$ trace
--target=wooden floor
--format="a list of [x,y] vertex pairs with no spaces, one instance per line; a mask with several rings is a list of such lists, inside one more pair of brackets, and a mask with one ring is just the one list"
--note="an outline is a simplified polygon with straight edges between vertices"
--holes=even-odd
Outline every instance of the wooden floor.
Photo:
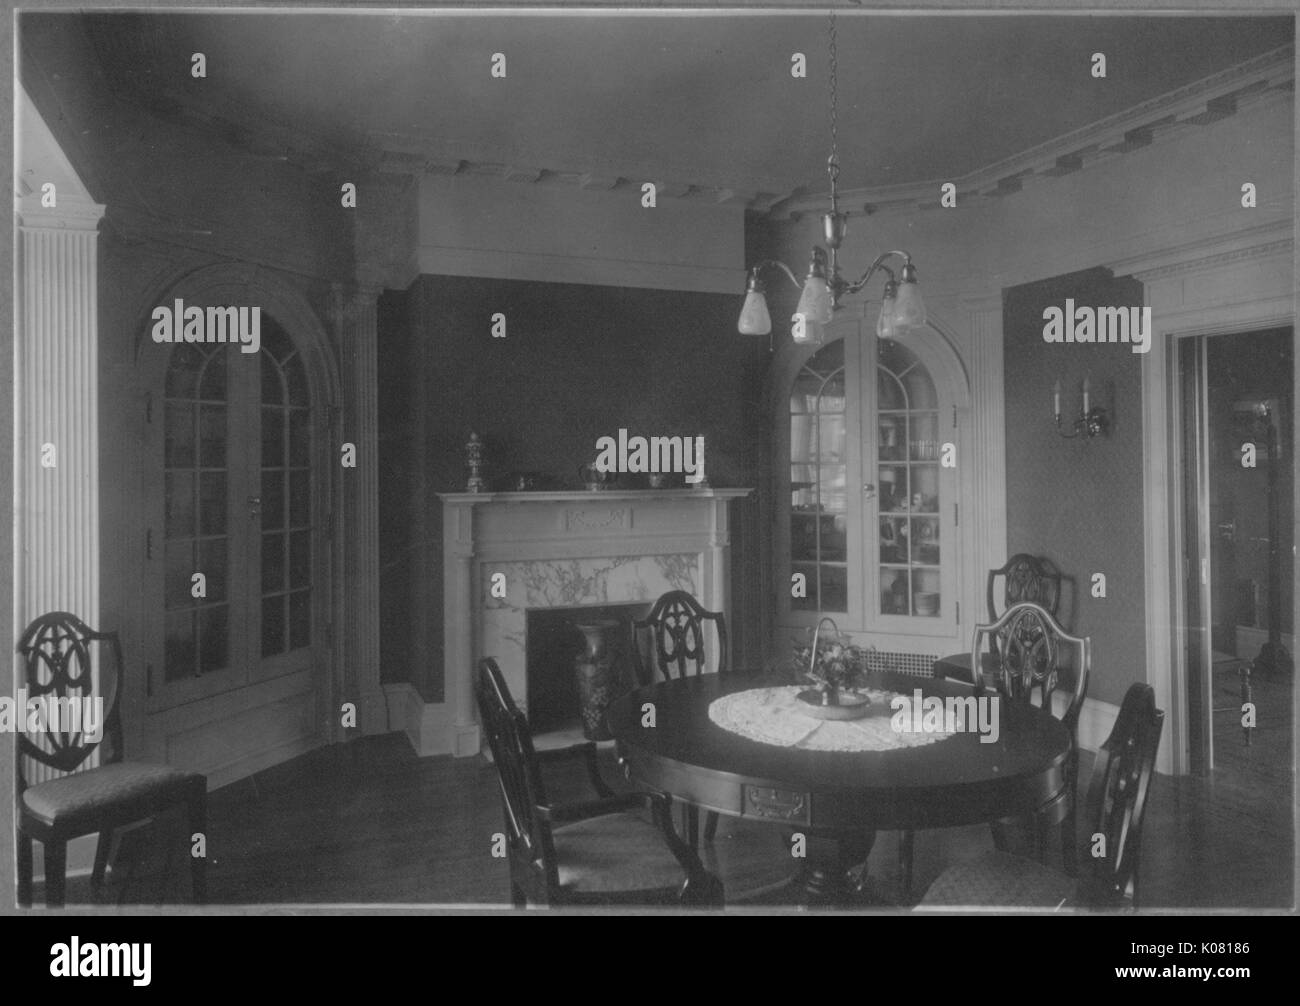
[[[504,906],[508,899],[507,865],[491,856],[492,835],[503,828],[494,768],[482,759],[416,758],[403,735],[393,734],[320,749],[210,795],[208,844],[210,901],[227,904],[442,905]],[[1285,768],[1273,763],[1282,748],[1261,736],[1208,779],[1156,777],[1144,834],[1143,889],[1144,908],[1284,909],[1292,905],[1293,843],[1288,729]],[[171,903],[188,901],[183,822],[161,820],[124,837],[109,886],[94,900],[86,877],[69,879],[68,902]],[[774,884],[792,872],[792,860],[777,828],[724,818],[705,861],[722,877],[730,898]],[[979,827],[917,833],[915,891],[918,896],[947,864],[978,855],[992,846],[987,829]],[[897,902],[896,833],[881,833],[869,863],[874,889]],[[558,766],[548,774],[553,800],[585,796],[580,774]],[[611,784],[618,778],[610,753],[601,753]],[[1092,756],[1085,753],[1080,780],[1088,778]]]

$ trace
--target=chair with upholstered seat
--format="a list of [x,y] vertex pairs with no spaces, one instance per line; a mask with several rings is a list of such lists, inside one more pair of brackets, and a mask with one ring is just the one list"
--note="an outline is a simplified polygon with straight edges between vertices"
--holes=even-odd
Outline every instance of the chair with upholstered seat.
[[[1070,732],[1071,745],[1065,766],[1066,787],[1036,813],[1030,829],[1036,854],[1042,857],[1052,825],[1059,825],[1063,858],[1067,872],[1073,875],[1076,869],[1074,837],[1078,760],[1077,723],[1086,696],[1091,660],[1091,640],[1067,634],[1048,609],[1028,600],[1013,605],[991,623],[976,625],[971,653],[964,666],[984,669],[975,686],[978,692],[990,678],[999,693],[1010,702],[1031,703],[1036,689],[1041,707],[1052,710],[1052,698],[1062,681],[1064,669],[1070,676],[1071,689],[1061,719]],[[900,883],[904,900],[910,897],[914,847],[914,833],[905,830],[899,839]],[[991,827],[995,848],[1005,851],[1008,845],[1007,821],[993,821]],[[1062,662],[1063,653],[1071,654],[1069,661]]]
[[[1091,663],[1091,640],[1067,634],[1048,610],[1028,600],[1012,606],[994,623],[976,626],[971,666],[978,666],[982,658],[981,640],[987,640],[988,651],[994,655],[996,689],[1011,703],[1031,704],[1037,691],[1040,707],[1052,712],[1054,695],[1068,673],[1069,689],[1060,719],[1070,733],[1071,745],[1064,768],[1066,784],[1062,791],[1037,810],[1032,831],[1036,853],[1042,856],[1050,827],[1059,825],[1063,860],[1067,872],[1073,876],[1076,870],[1075,830],[1078,763],[1078,721],[1087,693]],[[1005,851],[1006,835],[1004,822],[994,822],[992,828],[995,844]]]
[[[1049,559],[1020,552],[1012,556],[1003,567],[989,570],[986,581],[987,621],[994,622],[1010,607],[1023,602],[1032,602],[1047,610],[1053,617],[1057,617],[1061,596],[1062,576]],[[933,672],[935,676],[975,684],[970,653],[962,653],[940,658],[934,663]],[[996,674],[995,654],[990,653],[985,656],[981,670],[985,677]],[[996,582],[999,577],[1003,578],[1003,605],[1000,613],[995,603]]]
[[[61,906],[65,896],[66,845],[73,838],[99,833],[91,880],[97,890],[103,882],[114,830],[183,805],[192,834],[206,830],[206,777],[164,766],[123,760],[122,729],[118,704],[122,689],[122,655],[117,633],[92,631],[75,615],[56,611],[35,619],[26,629],[17,648],[25,667],[24,685],[30,706],[34,699],[43,711],[40,731],[19,734],[16,780],[18,899],[21,905],[31,904],[33,879],[33,840],[43,845],[47,906]],[[206,896],[204,856],[189,857],[194,899],[202,903]],[[29,785],[23,764],[35,762],[64,774]],[[99,699],[98,723],[88,723],[80,712]],[[101,756],[98,767],[83,767],[97,748]]]
[[[475,688],[481,721],[498,773],[505,821],[512,903],[521,908],[527,905],[606,905],[611,904],[722,905],[722,884],[704,869],[697,855],[673,832],[669,802],[664,796],[646,793],[614,794],[598,775],[594,741],[555,751],[535,752],[526,718],[516,706],[495,659],[481,660]],[[598,799],[572,804],[552,804],[548,799],[539,764],[581,758]]]
[[982,908],[1044,908],[1077,907],[1103,910],[1139,907],[1139,874],[1142,828],[1164,716],[1155,705],[1154,690],[1147,684],[1135,683],[1128,690],[1109,738],[1097,752],[1086,802],[1086,821],[1093,827],[1088,841],[1089,864],[1076,879],[1033,860],[997,851],[989,852],[973,861],[950,866],[932,883],[917,910],[939,910],[957,907]]
[[[709,663],[705,642],[705,623],[714,622],[718,645],[717,661],[714,666],[718,673],[727,673],[728,644],[725,614],[706,610],[688,591],[674,590],[661,595],[644,619],[633,621],[633,652],[638,682],[642,687],[653,683],[655,667],[666,680],[704,672]],[[684,809],[683,824],[692,847],[698,847],[699,819],[698,808],[688,804]],[[719,818],[717,812],[707,812],[703,837],[706,842],[713,841]],[[649,635],[647,654],[642,649],[643,637]],[[647,667],[647,655],[651,666]]]

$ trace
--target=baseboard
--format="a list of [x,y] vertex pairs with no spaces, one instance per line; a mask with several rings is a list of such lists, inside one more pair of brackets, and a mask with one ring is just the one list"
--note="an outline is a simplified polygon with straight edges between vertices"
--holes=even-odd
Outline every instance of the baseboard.
[[458,758],[479,755],[481,743],[478,724],[457,724],[450,703],[427,703],[411,683],[402,682],[383,686],[393,730],[403,730],[417,755],[421,757],[450,754]]
[[386,693],[383,689],[364,690],[361,699],[361,727],[364,736],[378,735],[401,729],[401,722],[393,718],[391,704]]
[[320,746],[323,742],[319,737],[300,736],[260,750],[210,769],[201,770],[207,780],[207,789],[211,791],[308,752]]

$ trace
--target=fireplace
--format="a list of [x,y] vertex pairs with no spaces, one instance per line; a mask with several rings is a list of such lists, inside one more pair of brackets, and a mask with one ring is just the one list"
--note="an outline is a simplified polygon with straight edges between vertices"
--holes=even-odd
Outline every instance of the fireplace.
[[[495,657],[518,705],[537,715],[527,661],[538,612],[651,605],[666,590],[688,590],[709,609],[728,612],[729,563],[728,501],[749,494],[749,489],[672,489],[587,492],[442,493],[446,702],[428,741],[421,729],[416,747],[422,753],[478,754],[480,741],[471,679],[479,658]],[[548,693],[543,700],[548,717],[555,697]],[[572,658],[565,672],[572,679]]]
[[526,711],[534,736],[559,731],[576,734],[582,729],[579,693],[574,669],[575,659],[587,648],[584,637],[575,623],[608,620],[618,623],[618,628],[610,633],[613,662],[620,672],[619,694],[636,687],[630,634],[632,620],[645,617],[651,606],[649,602],[612,605],[537,609],[526,612],[525,678],[527,702]]

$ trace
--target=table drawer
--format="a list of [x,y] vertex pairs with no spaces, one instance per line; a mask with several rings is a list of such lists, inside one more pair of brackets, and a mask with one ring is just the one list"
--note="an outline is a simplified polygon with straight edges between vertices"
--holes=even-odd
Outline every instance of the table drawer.
[[742,788],[743,803],[742,808],[743,816],[786,823],[806,825],[810,823],[811,800],[809,794],[798,791],[746,784]]

